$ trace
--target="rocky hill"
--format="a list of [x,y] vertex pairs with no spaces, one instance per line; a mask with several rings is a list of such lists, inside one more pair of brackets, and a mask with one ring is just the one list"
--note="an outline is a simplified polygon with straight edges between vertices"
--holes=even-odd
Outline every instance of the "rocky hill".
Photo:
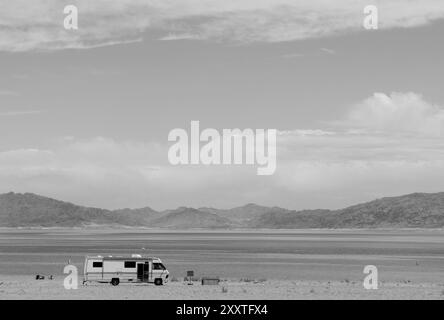
[[29,193],[21,194],[12,192],[0,195],[0,227],[66,227],[109,226],[148,227],[180,229],[201,228],[273,228],[407,228],[444,228],[444,193],[417,193],[396,197],[387,197],[337,210],[328,210],[324,209],[295,211],[276,207],[268,207],[251,204],[231,209],[201,208],[197,209],[184,207],[159,212],[150,208],[109,210],[81,206]]

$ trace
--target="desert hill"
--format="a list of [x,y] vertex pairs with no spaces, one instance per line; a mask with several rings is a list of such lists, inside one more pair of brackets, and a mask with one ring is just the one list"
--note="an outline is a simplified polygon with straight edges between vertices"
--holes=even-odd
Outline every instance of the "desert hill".
[[10,192],[0,195],[0,227],[66,227],[107,226],[148,227],[180,229],[199,228],[271,228],[275,229],[284,228],[438,228],[444,227],[444,193],[416,193],[395,197],[387,197],[337,210],[329,210],[325,209],[296,211],[277,207],[268,207],[251,204],[231,209],[220,209],[204,207],[199,209],[182,207],[173,210],[157,211],[149,207],[137,209],[126,209],[110,210],[80,206],[74,204],[45,197],[30,193],[23,194]]

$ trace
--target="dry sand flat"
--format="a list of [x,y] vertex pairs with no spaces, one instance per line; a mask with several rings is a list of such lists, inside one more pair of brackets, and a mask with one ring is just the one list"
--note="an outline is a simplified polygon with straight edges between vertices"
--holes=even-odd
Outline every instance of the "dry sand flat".
[[147,299],[264,299],[389,299],[437,299],[444,300],[444,284],[418,283],[381,283],[378,290],[367,290],[363,288],[362,283],[354,282],[344,282],[298,281],[270,280],[258,282],[223,281],[219,286],[203,286],[198,283],[188,285],[182,282],[172,282],[160,287],[142,284],[122,284],[116,287],[106,284],[92,284],[84,286],[80,285],[77,290],[64,290],[62,277],[57,277],[53,280],[35,280],[29,276],[0,276],[0,299]]

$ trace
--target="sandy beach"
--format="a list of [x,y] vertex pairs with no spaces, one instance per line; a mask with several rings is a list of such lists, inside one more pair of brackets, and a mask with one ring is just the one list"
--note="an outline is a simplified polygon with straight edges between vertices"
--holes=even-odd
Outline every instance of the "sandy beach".
[[190,285],[182,281],[171,282],[163,286],[156,286],[148,284],[122,284],[116,287],[106,284],[79,285],[78,289],[66,290],[63,285],[63,276],[56,277],[52,280],[36,280],[29,276],[0,276],[0,299],[4,300],[19,299],[74,299],[78,300],[87,299],[98,299],[102,300],[115,299],[176,299],[180,300],[197,299],[235,300],[240,299],[378,299],[386,300],[391,299],[437,299],[444,300],[444,282],[435,284],[429,283],[380,283],[377,290],[366,290],[360,282],[289,281],[272,280],[247,282],[236,280],[226,280],[215,286],[202,286],[198,281]]

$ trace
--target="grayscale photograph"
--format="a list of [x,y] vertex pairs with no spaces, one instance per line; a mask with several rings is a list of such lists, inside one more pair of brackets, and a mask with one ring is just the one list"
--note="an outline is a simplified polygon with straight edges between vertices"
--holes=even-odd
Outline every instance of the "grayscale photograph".
[[172,311],[175,315],[206,317],[217,311],[195,301],[240,301],[219,307],[218,314],[267,315],[274,300],[444,300],[444,0],[0,0],[0,300],[179,300]]

